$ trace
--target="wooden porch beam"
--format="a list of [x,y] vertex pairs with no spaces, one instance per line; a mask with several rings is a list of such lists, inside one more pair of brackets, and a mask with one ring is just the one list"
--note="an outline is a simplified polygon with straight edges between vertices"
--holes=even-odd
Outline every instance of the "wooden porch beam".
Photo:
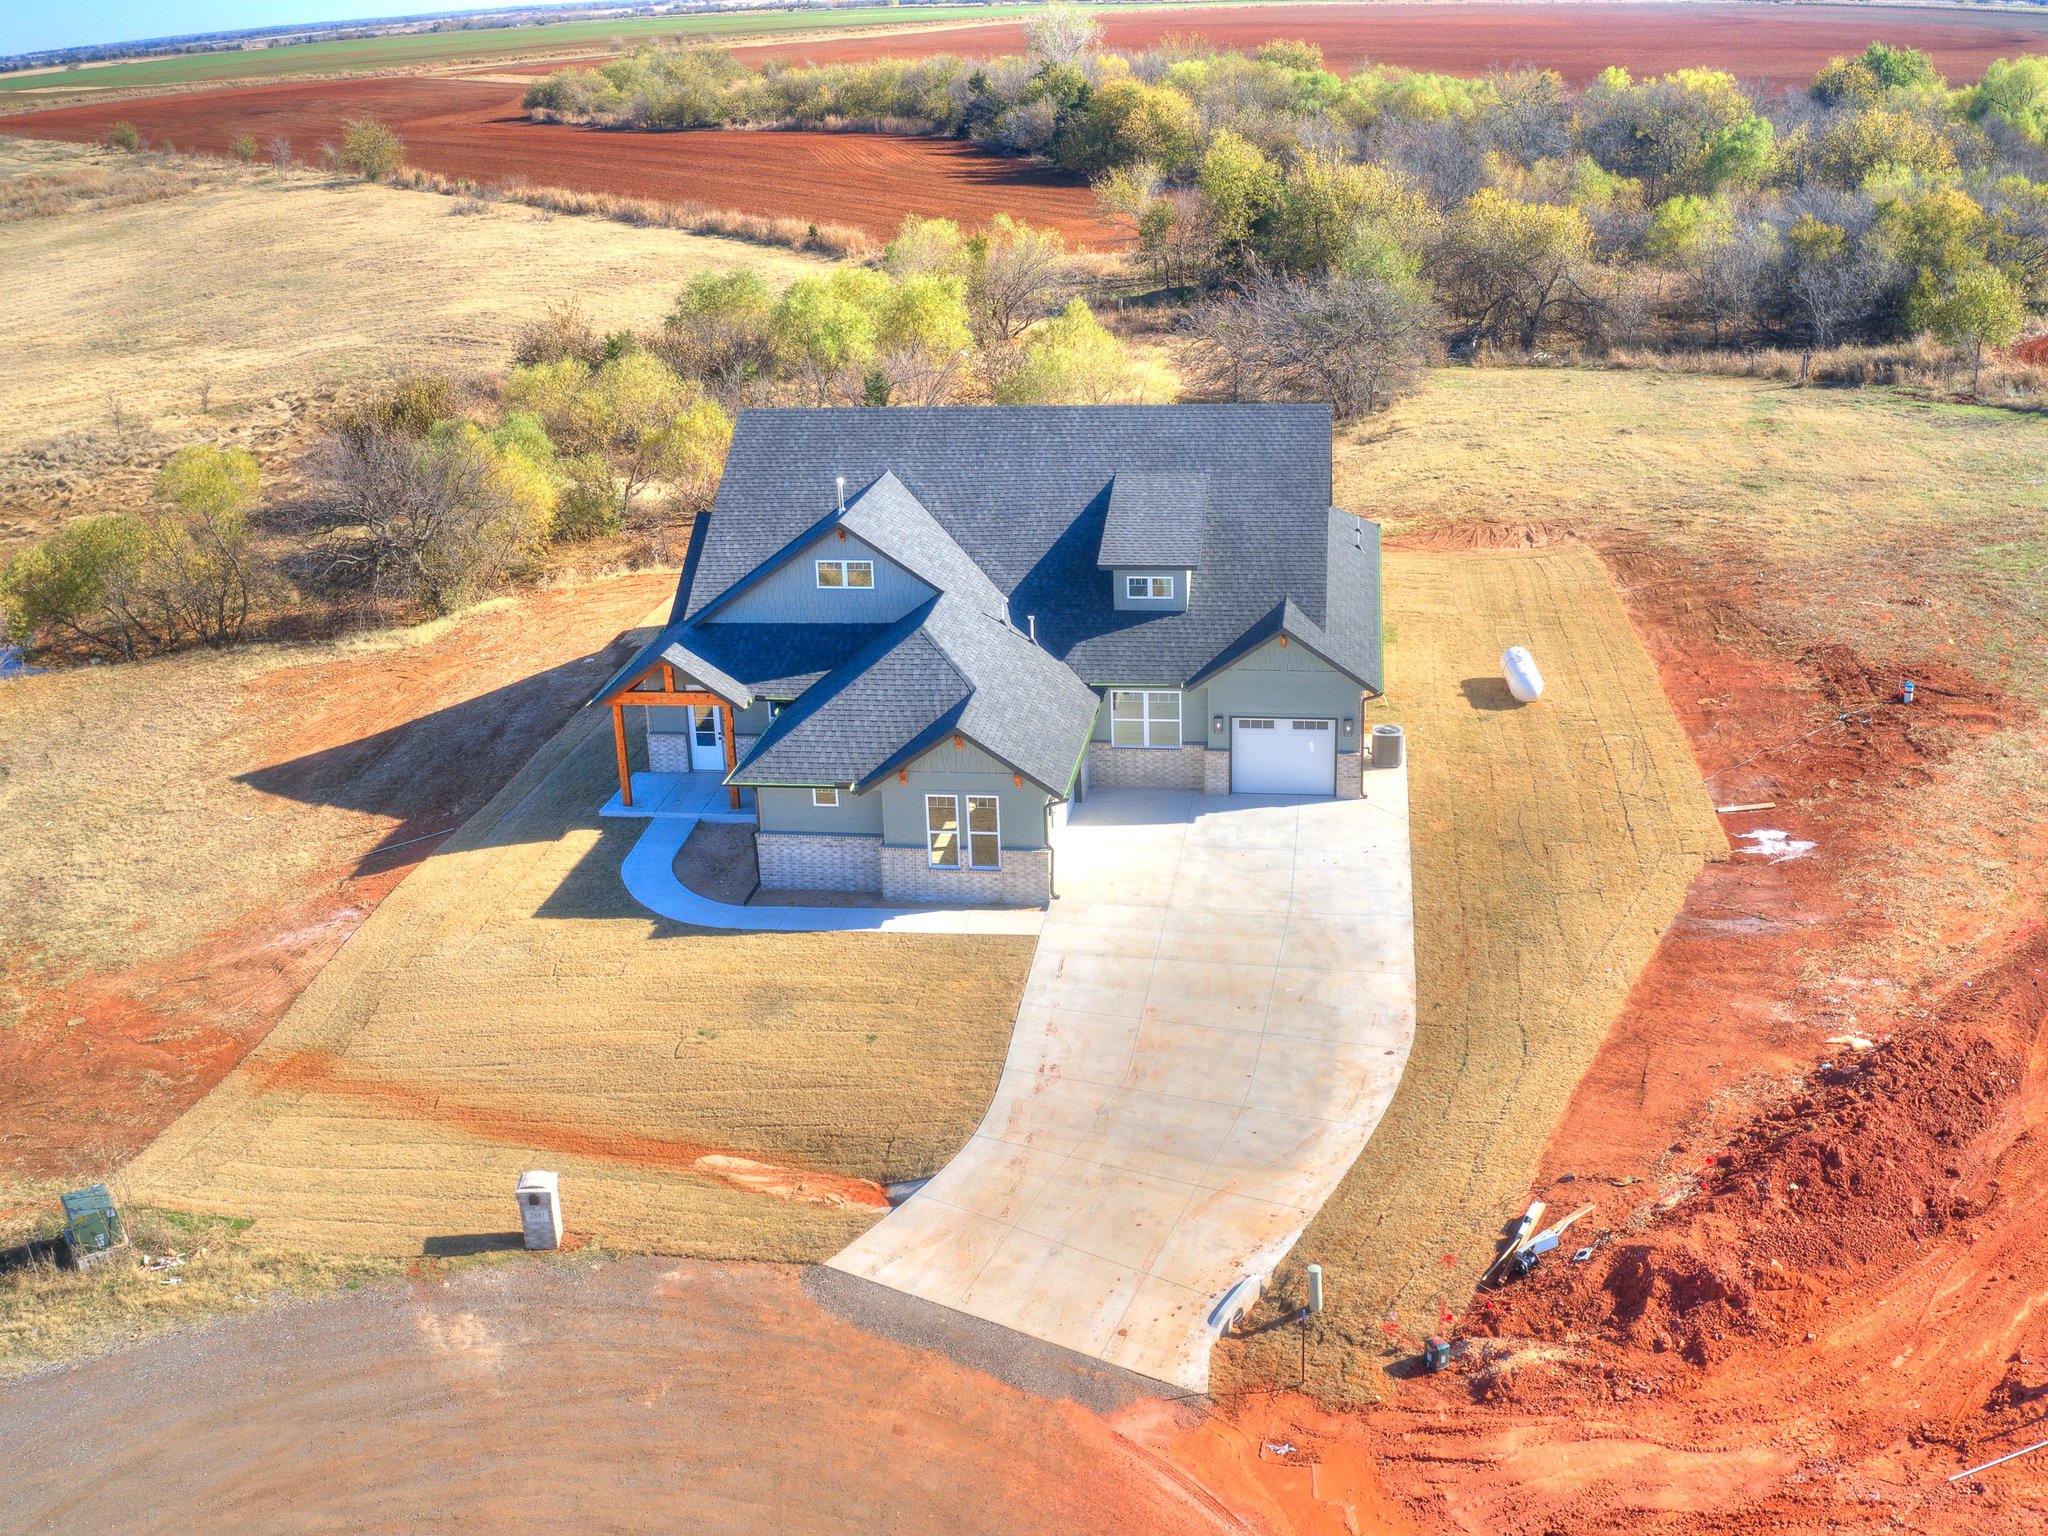
[[614,702],[612,706],[617,764],[620,783],[622,808],[630,808],[633,804],[624,716],[622,704]]

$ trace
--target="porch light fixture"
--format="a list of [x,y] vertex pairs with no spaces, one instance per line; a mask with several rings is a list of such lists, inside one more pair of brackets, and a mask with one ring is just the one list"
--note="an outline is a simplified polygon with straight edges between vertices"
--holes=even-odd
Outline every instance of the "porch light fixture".
[[1355,726],[1355,719],[1352,717],[1344,717],[1342,724],[1343,733],[1347,735],[1351,734],[1354,730]]
[[1225,725],[1224,717],[1219,714],[1212,717],[1212,733],[1216,734],[1220,734],[1224,731]]

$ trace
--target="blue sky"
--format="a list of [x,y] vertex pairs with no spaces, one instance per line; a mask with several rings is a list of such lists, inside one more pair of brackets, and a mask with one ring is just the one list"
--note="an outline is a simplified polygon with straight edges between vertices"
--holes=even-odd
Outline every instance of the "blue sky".
[[[406,15],[424,11],[481,8],[431,0],[413,7],[404,0],[0,0],[0,57],[57,48],[256,27]],[[524,5],[557,4],[565,0],[520,0]]]

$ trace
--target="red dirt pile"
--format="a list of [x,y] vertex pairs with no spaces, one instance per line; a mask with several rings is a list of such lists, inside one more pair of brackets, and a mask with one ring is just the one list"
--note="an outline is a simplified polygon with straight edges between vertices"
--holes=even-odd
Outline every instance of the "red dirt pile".
[[1652,1222],[1642,1236],[1618,1235],[1585,1264],[1552,1263],[1500,1296],[1479,1321],[1479,1332],[1560,1339],[1585,1334],[1703,1366],[1734,1353],[1737,1339],[1793,1344],[1821,1317],[1829,1297],[1844,1285],[1876,1285],[1944,1236],[1968,1242],[1969,1225],[1999,1202],[1999,1165],[2031,1128],[2020,1088],[2031,1069],[2048,1063],[2042,1032],[2048,1021],[2048,927],[2037,924],[1998,969],[1958,984],[1932,1021],[1864,1051],[1847,1050],[1814,1074],[1802,1092],[1755,1118],[1702,1170],[1698,1192]]

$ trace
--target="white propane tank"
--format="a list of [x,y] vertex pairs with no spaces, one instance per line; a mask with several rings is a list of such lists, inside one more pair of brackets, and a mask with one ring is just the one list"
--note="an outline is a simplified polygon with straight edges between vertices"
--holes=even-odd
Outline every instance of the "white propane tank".
[[1504,679],[1513,698],[1520,703],[1533,703],[1541,697],[1544,689],[1543,678],[1530,651],[1525,646],[1511,646],[1502,654],[1501,663]]

